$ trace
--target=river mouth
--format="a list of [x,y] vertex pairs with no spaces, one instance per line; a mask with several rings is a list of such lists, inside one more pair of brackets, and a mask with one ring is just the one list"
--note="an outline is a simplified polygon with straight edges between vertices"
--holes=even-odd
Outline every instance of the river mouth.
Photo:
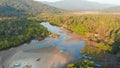
[[[45,59],[46,56],[51,56],[51,59],[55,60],[56,57],[59,57],[59,59],[58,62],[60,62],[64,64],[70,62],[68,61],[68,56],[70,59],[69,59],[70,61],[74,61],[80,58],[81,54],[80,54],[80,50],[84,47],[85,44],[85,41],[78,35],[74,33],[72,33],[69,31],[63,28],[60,28],[60,27],[54,26],[50,24],[49,22],[43,22],[39,24],[43,25],[45,27],[48,29],[48,31],[52,32],[52,33],[54,33],[54,34],[59,34],[59,37],[58,38],[53,38],[53,37],[47,37],[44,40],[38,41],[38,40],[31,40],[31,42],[29,44],[25,44],[22,46],[13,49],[13,51],[15,51],[16,53],[14,54],[8,60],[5,60],[4,67],[5,65],[12,65],[15,64],[15,63],[10,64],[11,62],[15,62],[16,60],[19,60],[20,61],[20,60],[26,60],[27,58],[29,58],[28,60],[29,60],[30,63],[31,61],[35,60],[36,58],[39,58],[40,56],[42,57],[41,55],[46,55],[42,58]],[[56,63],[56,61],[52,62],[49,61],[49,63],[51,63],[51,65],[53,65],[52,63]],[[4,68],[11,68],[8,66]],[[44,62],[48,62],[48,61],[46,61],[44,60]],[[38,68],[38,67],[33,67],[33,68]],[[61,60],[64,60],[64,62],[63,61],[61,62]],[[20,56],[20,55],[23,55],[23,56]],[[30,56],[32,59],[30,59]],[[33,63],[33,64],[36,64],[36,63]],[[43,51],[42,49],[44,49]],[[37,55],[38,53],[39,55]],[[51,56],[52,54],[53,56]],[[50,66],[49,64],[48,66]],[[60,66],[59,68],[61,68]],[[28,53],[28,56],[27,56]],[[49,58],[49,57],[46,57]],[[44,67],[47,68],[47,67]],[[33,53],[35,53],[33,54]],[[33,56],[33,55],[35,55]],[[35,58],[33,59],[33,58]],[[30,61],[30,60],[32,60]],[[41,62],[43,62],[41,61]],[[47,65],[47,64],[45,66]],[[45,49],[44,48],[45,48]],[[1,54],[1,53],[0,53]],[[26,54],[26,55],[25,54]],[[37,56],[36,56],[37,55]],[[32,56],[32,57],[31,57]],[[36,56],[36,57],[35,56]],[[38,57],[39,56],[39,57]],[[54,56],[54,57],[53,56]],[[50,60],[50,59],[49,59]],[[23,61],[22,61],[23,62]],[[16,62],[17,63],[17,62]],[[42,64],[42,63],[41,63]],[[49,67],[48,67],[49,68]],[[55,67],[56,68],[56,67]],[[57,67],[58,68],[58,67]]]

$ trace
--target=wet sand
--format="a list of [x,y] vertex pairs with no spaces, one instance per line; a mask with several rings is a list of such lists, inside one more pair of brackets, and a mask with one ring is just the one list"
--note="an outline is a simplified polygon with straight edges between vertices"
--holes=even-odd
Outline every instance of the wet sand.
[[[4,68],[12,68],[14,64],[20,63],[21,64],[21,68],[27,65],[32,65],[32,68],[63,68],[65,65],[66,64],[70,61],[70,56],[66,54],[60,52],[58,48],[52,46],[48,47],[41,48],[33,50],[27,50],[29,51],[23,50],[32,46],[36,46],[37,45],[45,42],[45,43],[49,42],[48,43],[53,41],[57,39],[53,39],[51,40],[46,40],[40,41],[36,43],[27,44],[27,43],[15,48],[12,48],[8,50],[2,51],[0,53],[1,60],[0,61],[0,68],[3,68],[4,65]],[[38,59],[40,59],[40,61],[35,61]]]
[[83,41],[84,39],[84,37],[77,34],[68,30],[67,30],[63,27],[60,28],[64,31],[61,31],[61,33],[65,33],[70,37],[68,38],[64,41],[70,42],[74,40],[77,41]]
[[70,38],[65,40],[68,42],[70,42],[74,40],[79,41],[81,40],[82,41],[85,39],[81,36],[74,33],[69,33],[68,36],[69,34]]
[[[12,68],[14,64],[19,63],[21,64],[21,68],[25,66],[26,65],[31,65],[32,67],[33,68],[51,68],[56,67],[54,68],[59,68],[63,67],[66,63],[68,63],[70,59],[69,56],[63,53],[61,53],[58,51],[60,50],[54,47],[50,46],[51,47],[47,47],[39,49],[38,49],[27,51],[20,51],[15,54],[9,59],[4,62],[4,68]],[[39,61],[36,60],[40,59],[39,60]],[[54,67],[51,67],[52,66]]]
[[[58,48],[52,46],[48,47],[40,48],[26,51],[26,50],[23,49],[33,46],[37,46],[36,45],[41,43],[54,41],[55,39],[51,40],[44,40],[36,43],[28,44],[23,45],[18,47],[9,49],[10,50],[1,51],[0,54],[0,68],[3,68],[4,65],[4,68],[12,68],[14,64],[19,63],[23,64],[21,65],[23,66],[28,65],[32,65],[32,68],[51,68],[55,67],[56,68],[60,68],[64,66],[66,66],[64,65],[70,61],[70,57],[66,54],[60,52]],[[40,59],[40,61],[35,61],[38,59]],[[52,66],[54,67],[51,67]]]

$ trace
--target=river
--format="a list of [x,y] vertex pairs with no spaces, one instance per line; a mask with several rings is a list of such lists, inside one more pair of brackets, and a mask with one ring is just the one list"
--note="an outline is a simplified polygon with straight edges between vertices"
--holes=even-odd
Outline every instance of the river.
[[[51,40],[56,39],[54,41],[47,43],[49,42],[45,43],[46,42],[36,45],[38,46],[29,47],[31,48],[26,48],[26,50],[28,50],[40,48],[50,46],[54,46],[58,48],[65,53],[69,54],[73,59],[77,59],[81,56],[80,51],[84,46],[85,42],[84,44],[84,41],[78,40],[77,38],[71,41],[65,41],[70,38],[72,37],[67,33],[66,32],[67,32],[69,32],[64,29],[62,29],[59,27],[51,25],[47,22],[46,23],[44,22],[42,23],[41,24],[48,29],[48,31],[52,32],[52,33],[60,35],[59,36],[59,38],[55,38],[57,39],[51,37],[47,37],[43,40]],[[37,42],[37,40],[33,40],[31,41],[32,43]],[[63,31],[67,31],[65,32]]]
[[[41,22],[43,23],[39,23],[48,29],[48,31],[49,31],[55,34],[59,34],[59,38],[47,37],[43,40],[39,41],[34,39],[33,41],[32,39],[30,43],[26,43],[21,46],[14,48],[12,48],[8,50],[1,52],[0,51],[0,56],[1,56],[3,60],[3,64],[5,68],[9,68],[13,66],[13,65],[17,63],[21,64],[24,63],[24,65],[28,63],[27,62],[31,63],[31,65],[33,65],[32,68],[38,68],[37,65],[38,65],[42,64],[41,67],[40,68],[50,68],[49,67],[53,68],[49,65],[50,66],[45,66],[49,64],[46,63],[48,62],[52,64],[51,65],[55,65],[55,64],[52,63],[56,63],[56,61],[55,62],[51,62],[46,60],[50,60],[52,61],[52,59],[54,60],[57,60],[53,58],[57,58],[58,58],[58,62],[64,63],[64,62],[60,60],[64,60],[67,58],[64,59],[64,57],[69,56],[70,60],[70,61],[74,61],[80,58],[81,54],[80,55],[80,50],[84,47],[85,43],[83,39],[80,38],[82,37],[78,37],[80,36],[67,30],[61,27],[51,25],[51,24],[48,23],[50,22]],[[41,59],[43,57],[43,61],[47,64],[46,65],[43,64],[42,60],[39,62],[40,64],[37,63],[33,61],[34,59],[38,58],[38,55]],[[54,57],[51,55],[55,55]],[[35,67],[35,65],[32,64],[37,64],[36,65]],[[2,54],[7,53],[4,55]],[[44,57],[47,56],[47,58]],[[46,55],[44,56],[42,55]],[[62,54],[62,58],[61,56]],[[5,58],[6,56],[6,60]],[[53,66],[55,67],[57,67],[55,66]],[[58,67],[60,68],[60,66]],[[49,57],[50,56],[52,57]],[[57,65],[59,64],[56,64]]]

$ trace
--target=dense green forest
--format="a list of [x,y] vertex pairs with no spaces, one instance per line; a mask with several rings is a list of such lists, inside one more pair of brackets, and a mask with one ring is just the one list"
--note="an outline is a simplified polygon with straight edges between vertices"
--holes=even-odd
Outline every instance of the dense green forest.
[[31,15],[29,16],[43,13],[59,13],[63,11],[63,10],[55,8],[56,7],[52,7],[44,4],[43,3],[31,0],[0,0],[0,16],[22,16],[22,15],[26,16]]
[[53,24],[60,26],[61,26],[70,30],[85,37],[87,39],[84,39],[90,42],[92,42],[95,44],[90,43],[92,44],[86,44],[89,45],[94,46],[102,50],[111,52],[112,53],[117,53],[119,49],[120,37],[120,16],[118,15],[101,15],[103,14],[95,15],[79,15],[65,14],[67,15],[63,14],[61,14],[57,15],[59,14],[55,15],[57,14],[51,15],[50,14],[48,15],[38,16],[37,19],[41,19],[45,21],[49,21]]
[[15,46],[19,46],[18,45],[23,43],[26,42],[30,41],[30,40],[35,38],[40,40],[41,39],[42,39],[48,35],[49,33],[46,28],[39,24],[39,22],[34,20],[28,20],[27,18],[23,18],[9,19],[10,18],[6,19],[8,18],[5,19],[1,18],[0,23],[0,49],[3,49]]

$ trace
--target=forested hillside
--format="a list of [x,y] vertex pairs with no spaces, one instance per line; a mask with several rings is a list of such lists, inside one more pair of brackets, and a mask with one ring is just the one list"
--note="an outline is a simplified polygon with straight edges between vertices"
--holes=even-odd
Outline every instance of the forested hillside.
[[28,15],[34,15],[42,13],[59,13],[63,11],[60,9],[58,9],[54,7],[49,6],[39,2],[31,0],[0,0],[0,16],[13,16]]
[[35,39],[35,38],[39,40],[40,40],[47,36],[49,33],[46,28],[39,24],[40,23],[34,20],[29,20],[26,18],[20,19],[22,18],[12,19],[14,20],[10,19],[6,19],[2,20],[0,17],[1,21],[0,19],[0,50],[3,49],[12,47],[17,46],[25,42],[27,42],[31,40],[31,39]]

